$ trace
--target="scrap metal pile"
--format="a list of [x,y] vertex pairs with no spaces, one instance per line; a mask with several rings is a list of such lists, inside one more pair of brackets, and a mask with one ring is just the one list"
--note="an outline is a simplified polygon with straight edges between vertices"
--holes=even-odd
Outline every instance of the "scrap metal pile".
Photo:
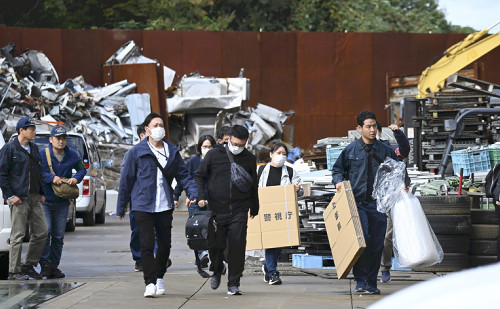
[[[10,43],[0,49],[0,129],[6,138],[15,131],[15,124],[19,118],[27,115],[51,125],[63,124],[70,130],[91,135],[99,142],[114,143],[133,143],[133,132],[127,107],[127,95],[137,89],[134,83],[130,84],[125,80],[103,87],[94,87],[86,83],[82,76],[67,80],[61,84],[56,71],[48,58],[41,51],[28,50],[16,55],[16,44]],[[144,100],[140,97],[135,99]]]

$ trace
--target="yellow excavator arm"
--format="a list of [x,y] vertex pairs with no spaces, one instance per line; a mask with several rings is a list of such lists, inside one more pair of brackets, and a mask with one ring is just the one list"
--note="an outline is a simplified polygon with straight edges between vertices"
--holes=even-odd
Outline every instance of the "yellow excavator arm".
[[490,28],[468,35],[464,40],[448,48],[435,63],[426,68],[422,73],[418,86],[418,98],[424,98],[429,94],[439,91],[445,86],[445,82],[448,77],[457,72],[468,65],[500,45],[500,34],[496,33],[488,36],[488,31],[500,23],[500,21]]

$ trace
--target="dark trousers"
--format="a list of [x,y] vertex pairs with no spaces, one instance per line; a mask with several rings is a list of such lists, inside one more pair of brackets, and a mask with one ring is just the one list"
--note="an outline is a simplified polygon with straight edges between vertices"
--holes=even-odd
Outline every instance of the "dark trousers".
[[139,233],[137,225],[135,221],[134,211],[130,211],[129,214],[131,233],[130,244],[130,248],[132,255],[133,260],[137,262],[141,262],[140,242]]
[[[156,278],[163,278],[166,271],[166,265],[170,254],[171,242],[171,234],[173,215],[173,209],[167,211],[155,213],[144,212],[138,211],[134,211],[134,214],[139,233],[141,249],[141,261],[143,269],[145,284],[156,283]],[[155,256],[154,252],[155,242],[155,230],[156,234],[158,248]]]
[[366,244],[366,248],[353,268],[354,279],[359,282],[365,282],[373,287],[377,287],[377,276],[380,266],[382,253],[384,249],[384,241],[387,223],[387,217],[385,213],[378,212],[376,208],[376,201],[372,201],[365,204],[357,203],[357,208],[365,239]]
[[228,286],[240,286],[240,278],[244,270],[247,227],[248,214],[244,212],[240,213],[230,214],[217,214],[216,217],[217,222],[216,243],[216,247],[208,251],[209,252],[212,263],[214,275],[219,275],[222,273],[223,269],[224,252],[227,246],[228,280]]

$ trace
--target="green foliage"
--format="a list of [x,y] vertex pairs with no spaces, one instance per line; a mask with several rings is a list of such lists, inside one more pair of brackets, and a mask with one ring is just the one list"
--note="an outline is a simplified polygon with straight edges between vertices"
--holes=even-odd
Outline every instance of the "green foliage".
[[93,29],[101,27],[118,29],[197,30],[222,31],[226,30],[243,31],[284,31],[329,32],[381,32],[392,31],[397,32],[470,33],[476,31],[472,28],[453,25],[446,21],[443,11],[439,11],[437,0],[251,0],[76,0],[20,0],[16,1],[4,1],[4,7],[0,12],[0,23],[10,26],[61,28],[78,29]]

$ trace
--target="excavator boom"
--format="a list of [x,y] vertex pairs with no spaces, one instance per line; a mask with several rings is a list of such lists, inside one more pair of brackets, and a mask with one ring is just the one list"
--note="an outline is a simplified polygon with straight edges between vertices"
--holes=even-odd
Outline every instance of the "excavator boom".
[[429,94],[439,91],[444,87],[446,79],[453,74],[457,72],[500,45],[500,34],[496,33],[488,36],[488,30],[493,27],[469,35],[462,41],[448,48],[441,58],[422,72],[418,86],[418,98],[424,98]]

